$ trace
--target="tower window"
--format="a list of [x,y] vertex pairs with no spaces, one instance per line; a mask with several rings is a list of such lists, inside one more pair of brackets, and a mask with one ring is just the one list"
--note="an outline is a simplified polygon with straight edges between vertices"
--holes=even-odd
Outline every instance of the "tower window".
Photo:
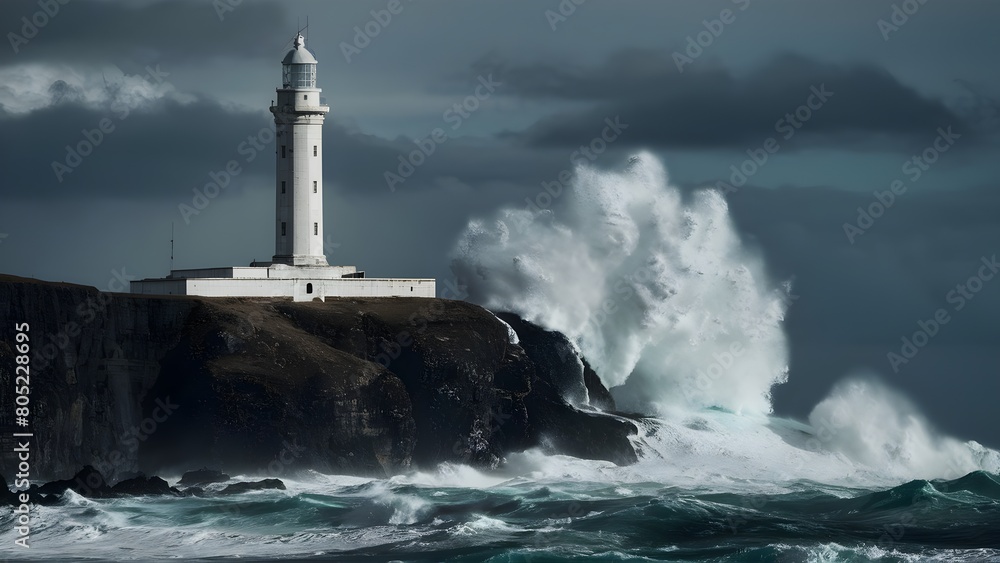
[[281,145],[281,158],[286,158],[286,145]]
[[314,145],[313,150],[313,157],[318,156],[318,146],[316,145]]
[[285,181],[281,181],[281,193],[286,193],[286,183]]
[[318,181],[313,181],[313,192],[316,193],[318,192]]
[[286,224],[287,223],[283,222],[281,224],[281,236],[286,236]]
[[311,283],[307,283],[306,288],[306,293],[308,294],[312,294],[313,292],[313,284]]
[[318,222],[314,222],[314,235],[318,235]]
[[306,95],[308,94],[304,95],[303,99],[306,100],[308,100],[308,95]]

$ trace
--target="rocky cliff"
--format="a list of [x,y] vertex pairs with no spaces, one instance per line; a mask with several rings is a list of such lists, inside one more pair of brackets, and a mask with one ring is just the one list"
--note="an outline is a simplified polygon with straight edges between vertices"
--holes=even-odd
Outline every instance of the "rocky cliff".
[[0,474],[10,478],[17,467],[13,455],[14,323],[30,323],[32,479],[64,478],[91,464],[112,480],[140,472],[164,474],[206,465],[273,475],[308,468],[329,472],[384,475],[449,461],[496,467],[507,453],[537,446],[572,455],[630,464],[636,457],[628,437],[637,431],[629,419],[594,410],[614,408],[609,394],[561,334],[545,331],[513,316],[501,315],[518,333],[513,339],[507,325],[485,309],[463,302],[438,299],[331,299],[324,303],[298,303],[277,299],[154,297],[102,293],[93,288],[0,276],[0,426],[3,430]]

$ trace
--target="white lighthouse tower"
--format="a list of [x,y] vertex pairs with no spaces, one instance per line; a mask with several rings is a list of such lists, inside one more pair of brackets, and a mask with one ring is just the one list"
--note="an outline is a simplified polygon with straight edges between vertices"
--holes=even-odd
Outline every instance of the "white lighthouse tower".
[[275,103],[269,108],[274,117],[276,128],[275,144],[276,166],[275,254],[270,262],[252,261],[249,266],[234,266],[172,270],[166,278],[148,278],[131,282],[131,293],[156,295],[192,295],[210,297],[290,298],[295,301],[324,300],[329,297],[436,297],[436,281],[431,278],[369,278],[354,266],[329,265],[324,250],[323,206],[322,127],[329,107],[321,103],[320,89],[316,87],[317,59],[306,49],[304,37],[298,33],[291,48],[282,61],[282,80]]
[[277,103],[270,107],[276,126],[276,200],[275,255],[271,261],[296,266],[328,266],[324,253],[323,208],[322,126],[329,107],[321,103],[321,89],[316,87],[317,60],[305,47],[304,37],[300,34],[294,39],[293,47],[282,60],[282,85],[277,90]]

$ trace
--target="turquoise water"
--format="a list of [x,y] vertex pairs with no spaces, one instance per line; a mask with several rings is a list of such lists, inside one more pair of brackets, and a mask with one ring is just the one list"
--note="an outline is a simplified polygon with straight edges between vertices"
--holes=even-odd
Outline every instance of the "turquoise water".
[[[364,561],[569,561],[573,560],[782,562],[859,561],[1000,561],[1000,479],[994,471],[975,470],[954,479],[908,479],[899,476],[915,470],[907,457],[879,467],[862,466],[838,453],[805,447],[815,438],[804,425],[783,419],[746,417],[722,412],[706,412],[676,421],[648,420],[634,443],[642,455],[639,463],[626,467],[534,451],[512,455],[499,470],[489,471],[451,464],[382,479],[329,475],[308,471],[280,476],[288,488],[223,497],[156,497],[91,500],[68,492],[57,506],[35,508],[30,550],[13,549],[12,516],[0,516],[0,538],[7,558],[62,561],[183,559],[199,561],[293,559]],[[238,481],[275,476],[239,475]]]
[[[287,491],[258,492],[227,499],[159,498],[91,501],[69,494],[60,506],[41,508],[30,550],[30,559],[70,560],[179,558],[200,560],[274,558],[328,559],[335,557],[359,561],[568,561],[587,556],[593,560],[722,561],[977,561],[1000,557],[1000,483],[996,475],[977,471],[955,481],[914,481],[881,491],[827,487],[808,482],[788,483],[789,492],[774,494],[746,494],[691,490],[654,483],[631,483],[626,487],[590,482],[535,482],[516,480],[480,489],[384,481],[332,484],[297,482]],[[11,546],[10,517],[3,517],[4,542]]]

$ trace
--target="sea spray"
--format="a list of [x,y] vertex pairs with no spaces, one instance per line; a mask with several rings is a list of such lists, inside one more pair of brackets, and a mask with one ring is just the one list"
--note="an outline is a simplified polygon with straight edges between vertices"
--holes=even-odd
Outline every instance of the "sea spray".
[[883,384],[871,374],[858,374],[839,382],[827,397],[812,409],[809,419],[821,447],[840,453],[857,462],[877,470],[887,476],[903,480],[916,478],[925,479],[937,478],[954,479],[976,470],[984,470],[995,473],[1000,472],[1000,454],[973,441],[965,442],[940,434],[907,398]]
[[[666,171],[654,156],[645,153],[632,157],[624,171],[605,172],[580,166],[556,213],[548,210],[500,210],[492,220],[472,220],[453,252],[453,271],[469,292],[469,299],[493,310],[508,311],[569,337],[615,395],[619,408],[659,415],[659,420],[647,422],[637,478],[653,475],[664,482],[692,481],[717,486],[733,478],[777,482],[804,478],[845,485],[887,485],[914,478],[954,478],[973,470],[1000,471],[1000,454],[978,444],[941,436],[906,399],[869,379],[850,379],[814,408],[808,425],[767,416],[771,411],[770,390],[787,379],[788,345],[781,324],[793,297],[789,283],[771,283],[758,256],[742,245],[721,194],[713,190],[696,191],[686,199],[668,180]],[[508,459],[537,475],[568,470],[567,461],[513,456]],[[613,472],[615,481],[626,480],[630,470],[601,467],[596,473]]]
[[454,252],[453,269],[462,284],[469,286],[470,299],[492,309],[510,311],[548,328],[565,333],[575,344],[615,394],[621,408],[662,413],[677,408],[718,407],[736,412],[770,413],[770,387],[787,379],[787,342],[781,326],[788,300],[787,287],[770,283],[760,259],[742,245],[730,219],[725,199],[715,190],[698,191],[686,202],[679,189],[668,183],[666,171],[654,156],[645,153],[632,157],[624,172],[604,172],[580,166],[558,217],[546,210],[501,210],[493,220],[472,220]]

